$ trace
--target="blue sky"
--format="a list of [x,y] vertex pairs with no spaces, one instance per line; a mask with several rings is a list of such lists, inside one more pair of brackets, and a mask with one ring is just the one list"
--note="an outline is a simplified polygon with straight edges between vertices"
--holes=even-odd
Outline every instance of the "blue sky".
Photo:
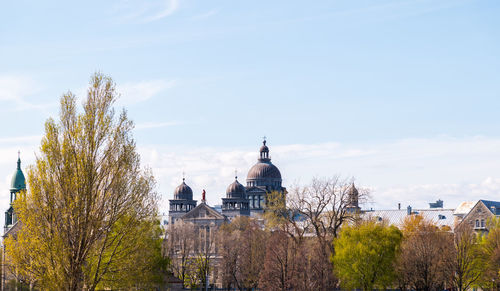
[[280,167],[286,185],[307,181],[313,176],[354,176],[361,185],[372,189],[372,202],[369,207],[388,208],[400,202],[425,207],[427,202],[441,198],[449,208],[464,200],[500,197],[500,124],[498,114],[500,92],[500,3],[496,1],[231,1],[166,0],[162,1],[84,1],[80,2],[46,1],[13,1],[2,3],[0,9],[0,171],[1,201],[8,196],[8,180],[15,167],[16,151],[21,148],[26,164],[33,162],[46,118],[57,115],[59,96],[69,90],[81,96],[93,71],[100,71],[113,77],[122,96],[119,106],[125,107],[137,125],[135,136],[145,164],[151,166],[157,178],[159,191],[168,199],[184,170],[196,196],[206,187],[211,204],[219,203],[236,167],[242,180],[253,163],[263,135],[267,135],[274,162]]

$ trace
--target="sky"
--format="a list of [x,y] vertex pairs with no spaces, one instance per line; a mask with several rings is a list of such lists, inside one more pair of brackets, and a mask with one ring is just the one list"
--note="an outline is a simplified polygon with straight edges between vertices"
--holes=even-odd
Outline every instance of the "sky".
[[7,210],[11,177],[16,167],[17,151],[21,151],[23,169],[34,162],[47,118],[58,118],[59,97],[70,90],[83,100],[91,74],[101,72],[112,77],[121,96],[115,106],[126,109],[136,125],[134,135],[143,166],[152,168],[162,200],[160,210],[166,212],[175,187],[181,182],[183,173],[199,201],[205,188],[209,205],[220,204],[226,188],[234,180],[235,170],[243,183],[249,169],[256,161],[263,136],[267,137],[273,163],[279,167],[285,187],[307,184],[313,177],[331,177],[335,175],[355,180],[357,185],[370,191],[371,197],[363,208],[394,209],[399,203],[417,208],[429,207],[427,203],[441,198],[446,208],[454,208],[461,202],[481,199],[500,200],[500,6],[500,2],[487,0],[285,1],[196,1],[192,0],[26,1],[0,2],[0,204]]

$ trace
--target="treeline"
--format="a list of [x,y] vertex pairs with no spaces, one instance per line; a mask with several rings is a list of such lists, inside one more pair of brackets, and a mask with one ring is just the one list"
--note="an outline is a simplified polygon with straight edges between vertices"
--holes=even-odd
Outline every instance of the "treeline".
[[[454,233],[448,228],[441,228],[417,215],[408,216],[400,229],[389,225],[384,221],[364,220],[359,212],[352,211],[352,185],[333,177],[332,179],[315,179],[307,186],[292,188],[285,201],[284,194],[273,193],[268,197],[267,206],[263,219],[239,217],[217,229],[201,233],[191,224],[179,224],[172,228],[167,236],[167,248],[172,260],[172,269],[184,283],[186,287],[203,287],[207,275],[227,289],[250,290],[256,288],[263,290],[283,290],[382,289],[419,290],[466,290],[477,286],[486,291],[499,288],[500,254],[500,222],[496,220],[490,222],[488,235],[479,236],[469,228],[461,227]],[[366,191],[361,190],[356,198],[363,200],[367,195]]]
[[499,285],[500,257],[500,227],[499,220],[493,219],[490,223],[489,234],[479,235],[467,226],[459,226],[453,234],[450,229],[438,227],[434,222],[425,219],[418,215],[411,215],[405,219],[401,229],[388,225],[384,222],[360,220],[343,228],[338,239],[332,241],[336,251],[332,256],[332,264],[336,277],[343,288],[349,289],[353,288],[367,290],[379,289],[420,290],[465,290],[478,287],[484,290],[498,290]]

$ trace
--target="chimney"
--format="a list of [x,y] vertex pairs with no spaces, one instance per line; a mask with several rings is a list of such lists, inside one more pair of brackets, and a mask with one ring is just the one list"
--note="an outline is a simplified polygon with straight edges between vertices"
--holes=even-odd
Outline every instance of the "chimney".
[[409,204],[407,207],[407,215],[411,215],[412,211],[412,208]]
[[206,203],[206,193],[205,189],[203,189],[202,194],[202,203]]
[[401,203],[398,203],[398,210],[401,210]]

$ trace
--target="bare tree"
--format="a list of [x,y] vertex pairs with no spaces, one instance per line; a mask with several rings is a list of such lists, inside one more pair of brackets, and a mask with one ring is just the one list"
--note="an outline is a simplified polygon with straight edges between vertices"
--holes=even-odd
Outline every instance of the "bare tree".
[[440,290],[445,289],[450,275],[449,263],[453,255],[453,234],[449,232],[440,230],[437,226],[430,221],[425,220],[420,217],[411,217],[405,221],[406,224],[403,228],[404,238],[396,264],[396,268],[400,278],[400,285],[408,287],[417,290]]
[[295,264],[293,260],[295,250],[293,247],[293,241],[287,234],[279,230],[272,233],[270,237],[267,245],[264,269],[260,277],[260,287],[264,290],[291,290],[293,287],[293,277]]
[[255,219],[247,217],[238,217],[230,224],[224,226],[220,231],[222,256],[221,261],[221,270],[223,274],[224,284],[227,288],[236,287],[241,290],[246,289],[254,289],[258,287],[261,270],[263,269],[265,254],[265,247],[267,240],[267,233],[261,229],[261,226]]
[[171,268],[173,273],[185,284],[188,269],[189,261],[194,251],[194,241],[196,238],[196,231],[194,225],[191,223],[185,223],[180,220],[173,225],[169,226],[166,237],[167,253],[171,260]]

